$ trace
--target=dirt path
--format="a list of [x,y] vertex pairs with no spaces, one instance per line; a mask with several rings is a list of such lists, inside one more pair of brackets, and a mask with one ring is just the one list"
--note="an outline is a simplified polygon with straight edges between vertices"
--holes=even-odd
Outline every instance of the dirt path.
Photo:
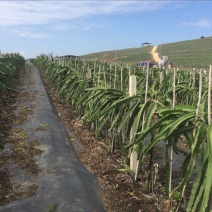
[[156,51],[158,46],[154,46],[151,51],[152,56],[154,60],[154,61],[158,62],[160,59],[160,58],[157,52]]
[[[40,74],[37,68],[32,66],[21,77],[22,81],[19,91],[19,97],[16,102],[16,107],[13,118],[14,122],[11,131],[5,140],[5,150],[0,154],[6,158],[4,165],[7,163],[8,183],[9,190],[5,194],[0,193],[0,200],[5,195],[6,200],[1,203],[0,212],[21,212],[64,211],[105,211],[102,203],[100,194],[101,190],[98,184],[96,177],[85,168],[78,159],[74,149],[70,142],[70,138],[60,120],[50,101],[41,79]],[[15,121],[19,115],[19,122]],[[0,173],[0,179],[3,181],[2,176]],[[2,191],[2,186],[0,186],[0,191]]]

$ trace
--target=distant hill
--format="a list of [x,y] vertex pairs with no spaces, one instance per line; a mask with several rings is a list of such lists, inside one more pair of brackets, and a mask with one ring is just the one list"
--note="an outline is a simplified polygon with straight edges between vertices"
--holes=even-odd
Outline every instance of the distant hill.
[[92,60],[95,59],[102,61],[110,62],[111,61],[127,62],[134,62],[142,60],[152,60],[152,58],[151,53],[150,53],[153,46],[146,46],[144,47],[134,48],[130,48],[118,50],[106,51],[94,53],[89,54],[81,56],[82,57],[86,59]]
[[208,37],[206,38],[198,39],[172,43],[159,45],[157,49],[157,52],[161,55],[166,55],[169,57],[170,61],[172,61],[178,66],[196,67],[199,68],[208,68],[211,63],[212,65],[212,37]]
[[[176,67],[189,67],[204,68],[208,68],[211,63],[212,65],[212,37],[201,38],[192,40],[188,40],[184,41],[158,45],[157,51],[160,57],[164,55],[168,56],[170,61],[176,65]],[[107,62],[116,61],[121,62],[132,63],[141,61],[146,60],[153,60],[151,53],[153,46],[144,46],[146,47],[131,48],[116,50],[99,52],[83,55],[80,57],[90,60],[98,60]]]

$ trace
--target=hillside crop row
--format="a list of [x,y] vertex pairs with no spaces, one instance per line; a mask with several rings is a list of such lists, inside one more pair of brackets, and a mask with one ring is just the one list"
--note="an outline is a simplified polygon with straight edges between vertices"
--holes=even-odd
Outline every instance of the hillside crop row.
[[90,60],[99,60],[103,62],[114,61],[128,63],[132,63],[144,60],[151,60],[152,58],[150,51],[151,53],[152,46],[147,46],[145,47],[133,48],[118,50],[101,52],[97,53],[92,53],[87,55],[81,56],[85,59]]
[[[168,56],[171,63],[174,63],[175,67],[182,68],[202,68],[207,69],[212,62],[212,37],[204,37],[206,38],[184,41],[178,42],[158,45],[157,51],[160,57],[164,56]],[[99,60],[103,62],[112,61],[120,62],[125,63],[133,63],[141,61],[149,60],[153,60],[151,53],[153,46],[147,46],[145,47],[133,48],[117,50],[101,52],[93,53],[81,56],[82,58],[90,60]]]
[[157,50],[160,56],[165,55],[169,57],[170,61],[174,63],[177,67],[186,67],[203,68],[207,69],[212,62],[212,37],[208,37],[208,38],[199,39],[186,41],[167,44],[163,44],[158,46]]

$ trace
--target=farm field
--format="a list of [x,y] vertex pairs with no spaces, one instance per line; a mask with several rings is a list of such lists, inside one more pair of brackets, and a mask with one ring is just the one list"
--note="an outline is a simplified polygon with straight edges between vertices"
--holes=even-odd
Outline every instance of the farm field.
[[[212,37],[204,37],[206,38],[178,42],[174,43],[164,44],[158,44],[157,52],[158,52],[160,57],[164,55],[169,56],[170,62],[175,63],[176,67],[199,68],[208,68],[211,63],[212,59]],[[119,62],[123,62],[130,63],[153,59],[150,53],[153,46],[148,46],[146,47],[142,47],[129,49],[115,50],[111,51],[94,53],[86,55],[82,55],[82,58],[89,59],[97,59],[103,61],[110,58]]]
[[[17,118],[26,117],[17,121],[18,131],[13,132],[13,121],[7,128],[8,134],[1,134],[3,139],[1,156],[4,166],[4,172],[8,175],[1,180],[3,186],[10,173],[10,169],[16,173],[6,156],[9,151],[9,159],[14,157],[18,166],[26,168],[19,172],[21,180],[27,177],[22,174],[28,171],[29,167],[26,160],[27,154],[34,166],[30,169],[35,175],[32,182],[27,182],[30,186],[23,196],[19,188],[24,189],[20,184],[16,186],[18,190],[11,192],[11,182],[7,182],[2,201],[2,211],[19,207],[35,207],[27,196],[34,198],[34,194],[41,198],[40,210],[45,207],[55,211],[72,207],[98,207],[97,211],[207,211],[211,210],[211,199],[212,181],[210,177],[212,170],[212,159],[211,88],[212,69],[211,65],[205,72],[201,69],[192,69],[174,68],[170,70],[151,68],[142,69],[131,64],[115,63],[111,61],[87,60],[76,57],[57,57],[42,54],[28,63],[26,72],[19,72],[25,74],[22,81],[23,85],[18,93],[22,94],[16,104],[18,111],[5,116]],[[95,182],[96,189],[92,190],[94,199],[92,205],[86,200],[87,196],[83,196],[83,201],[76,201],[80,204],[60,204],[65,200],[69,202],[66,193],[59,195],[58,200],[54,189],[52,193],[56,200],[51,204],[51,198],[44,197],[40,189],[47,190],[52,188],[50,184],[46,184],[38,177],[42,174],[45,179],[52,179],[52,184],[59,182],[58,189],[64,187],[63,182],[70,186],[69,194],[73,191],[72,179],[68,171],[72,160],[76,162],[74,153],[70,154],[66,151],[74,146],[80,160],[97,178],[102,190],[102,199],[104,203],[104,210],[101,201],[96,205],[99,199],[98,187]],[[15,72],[23,66],[23,60],[12,62],[11,58],[4,57],[0,62],[5,73],[1,73],[1,89],[3,100],[11,91],[14,96],[17,92],[12,88],[11,80],[7,81],[4,77],[8,70],[12,70],[9,78],[15,79]],[[81,182],[93,179],[78,163],[80,168],[73,169],[84,173],[77,187],[82,188],[77,191],[79,196],[90,189],[90,183],[81,185]],[[57,181],[57,172],[41,172],[48,165],[54,164],[61,166],[62,159],[64,167],[56,167],[56,171],[60,169],[68,181]],[[47,97],[46,92],[42,84],[40,76],[47,87],[56,111],[46,106],[51,105]],[[45,161],[46,157],[50,161],[43,167],[41,159]],[[30,148],[26,143],[29,135],[32,144]],[[18,146],[11,145],[7,142],[16,142],[17,138]],[[66,130],[58,123],[60,117]],[[1,109],[3,124],[5,119],[3,109]],[[14,207],[13,200],[18,199]],[[26,153],[25,158],[21,158],[23,153]],[[57,147],[53,152],[48,150]],[[25,148],[30,151],[23,152]],[[32,89],[32,94],[27,92]],[[19,113],[25,111],[25,115]],[[24,127],[24,131],[18,128]],[[59,137],[56,133],[62,133]],[[8,118],[7,123],[12,120]],[[23,206],[22,201],[26,202]],[[34,66],[38,67],[40,72]]]
[[0,0],[0,139],[0,212],[212,212],[212,11],[212,1],[199,1],[143,0],[139,1],[115,0],[94,1],[84,0],[73,1],[29,0]]
[[[205,164],[210,163],[210,133],[211,127],[210,121],[211,107],[210,101],[211,93],[211,67],[206,73],[201,70],[172,70],[148,69],[142,71],[139,68],[127,65],[102,63],[98,61],[86,61],[79,58],[55,58],[51,55],[42,55],[33,62],[41,69],[52,84],[56,86],[59,97],[75,110],[83,124],[93,131],[96,138],[103,138],[108,139],[109,143],[104,143],[108,152],[112,154],[118,151],[120,155],[122,167],[117,170],[121,172],[128,172],[136,182],[140,183],[140,189],[144,191],[154,199],[150,194],[159,195],[157,186],[164,184],[163,196],[167,198],[168,206],[165,210],[193,211],[197,210],[206,211],[210,208],[211,182],[209,175],[211,166]],[[163,149],[159,148],[162,153],[163,164],[160,168],[156,158],[158,153],[157,146],[161,141],[167,141]],[[183,152],[180,170],[174,171],[176,165],[173,161],[178,158],[174,156]],[[158,179],[157,173],[161,173],[164,167],[164,177]],[[161,203],[155,204],[158,209],[164,208]],[[200,185],[202,189],[199,195]],[[209,146],[208,150],[205,145]]]

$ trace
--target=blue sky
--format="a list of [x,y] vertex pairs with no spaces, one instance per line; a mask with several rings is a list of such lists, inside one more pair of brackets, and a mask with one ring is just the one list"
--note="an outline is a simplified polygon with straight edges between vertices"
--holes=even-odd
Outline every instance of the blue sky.
[[48,0],[48,1],[37,0],[33,1],[24,1],[0,0],[0,51],[5,53],[8,52],[18,52],[27,58],[36,57],[42,53],[47,54],[52,53],[59,56],[64,55],[71,54],[80,56],[89,53],[111,50],[136,47],[140,47],[142,42],[149,42],[155,45],[193,39],[197,39],[201,36],[212,36],[212,1],[171,1],[167,0],[163,1],[120,1],[122,0],[92,1],[87,0],[79,1],[63,1],[59,0],[55,1]]

